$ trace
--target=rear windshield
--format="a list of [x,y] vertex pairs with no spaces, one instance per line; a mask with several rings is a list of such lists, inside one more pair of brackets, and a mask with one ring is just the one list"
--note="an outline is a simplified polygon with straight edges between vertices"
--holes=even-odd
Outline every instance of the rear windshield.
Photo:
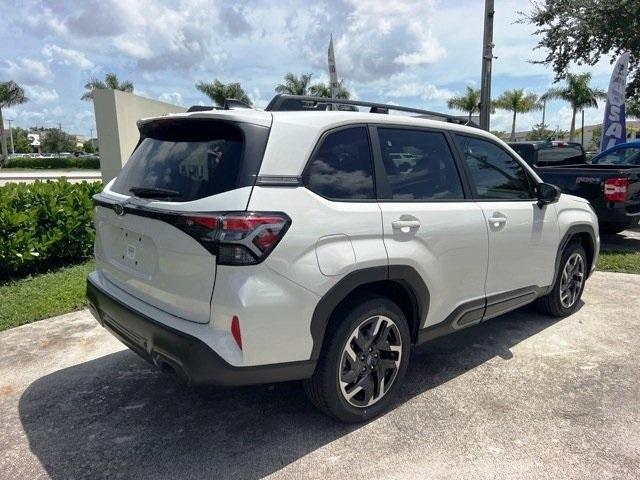
[[584,154],[580,146],[568,145],[570,146],[562,146],[554,145],[552,146],[541,146],[538,152],[538,157],[537,164],[540,166],[566,165],[573,164],[582,164],[586,163]]
[[509,144],[509,146],[525,160],[525,162],[531,165],[534,163],[534,149],[532,145],[527,145]]
[[[165,198],[163,191],[171,191],[170,200],[180,202],[195,200],[254,184],[259,168],[268,132],[267,128],[244,124],[198,119],[166,119],[142,125],[140,142],[113,184],[112,191],[126,195],[132,195],[131,189],[151,189],[152,194],[145,193],[147,198]],[[245,149],[247,134],[252,135],[250,146]],[[158,189],[158,195],[153,194],[154,189]]]

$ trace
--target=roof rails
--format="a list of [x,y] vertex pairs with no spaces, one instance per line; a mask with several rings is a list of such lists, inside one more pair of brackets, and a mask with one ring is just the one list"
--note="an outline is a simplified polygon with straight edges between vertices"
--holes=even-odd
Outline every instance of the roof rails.
[[231,98],[226,98],[222,107],[214,106],[209,106],[195,105],[188,108],[187,113],[204,111],[221,110],[246,109],[254,109],[252,107],[243,101]]
[[355,100],[340,99],[310,96],[302,96],[282,94],[278,94],[273,98],[265,109],[265,111],[306,111],[313,110],[322,111],[332,108],[329,106],[337,106],[337,109],[342,110],[341,106],[348,107],[356,107],[361,106],[370,108],[370,113],[387,114],[391,110],[418,114],[422,118],[426,118],[443,120],[450,123],[454,123],[464,125],[477,126],[474,122],[451,115],[442,113],[390,104],[385,104]]

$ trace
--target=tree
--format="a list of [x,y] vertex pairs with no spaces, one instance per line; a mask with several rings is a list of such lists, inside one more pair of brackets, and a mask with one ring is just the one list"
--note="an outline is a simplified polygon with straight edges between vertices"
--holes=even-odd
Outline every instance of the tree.
[[89,139],[83,143],[83,152],[91,154],[96,153],[96,147],[95,147],[93,139]]
[[526,94],[523,89],[506,90],[494,103],[495,108],[501,109],[513,112],[512,121],[512,126],[510,140],[515,140],[516,119],[517,113],[527,113],[534,110],[538,110],[542,108],[540,103],[538,101],[538,96],[532,93]]
[[631,100],[627,101],[626,108],[625,113],[626,111],[626,116],[629,117],[633,118],[640,119],[640,100],[634,99],[629,99]]
[[535,33],[542,36],[536,48],[546,49],[547,55],[543,60],[534,62],[552,66],[557,80],[567,78],[572,63],[595,65],[603,55],[610,55],[612,63],[621,52],[628,51],[632,54],[630,65],[631,81],[627,89],[627,95],[640,99],[640,42],[638,42],[638,18],[640,18],[640,1],[583,0],[535,0],[533,4],[532,12],[521,14],[521,21],[530,23],[538,27]]
[[251,106],[252,102],[244,90],[238,82],[225,84],[216,79],[212,83],[200,82],[196,83],[196,88],[210,98],[218,107],[222,107],[224,104],[226,99],[233,99],[241,101]]
[[41,141],[42,152],[52,153],[69,152],[76,150],[76,139],[72,136],[58,129],[49,129],[46,133]]
[[132,81],[125,81],[121,83],[115,73],[106,73],[104,82],[94,77],[90,81],[86,83],[84,87],[86,90],[80,99],[88,101],[93,99],[94,90],[102,90],[107,89],[118,90],[130,93],[133,92],[134,88]]
[[28,130],[18,127],[13,128],[14,147],[16,153],[32,153],[33,149],[28,138]]
[[589,144],[589,149],[595,151],[599,151],[601,143],[602,137],[603,129],[602,125],[597,125],[592,131],[592,135],[591,140]]
[[27,97],[25,95],[23,88],[13,81],[0,82],[0,138],[1,148],[0,167],[4,165],[8,157],[7,142],[4,126],[4,121],[2,113],[2,109],[22,104],[28,101]]
[[[326,98],[331,98],[331,90],[330,86],[324,83],[320,82],[310,86],[308,89],[308,93],[313,96],[321,97]],[[338,84],[337,90],[335,98],[342,99],[349,99],[351,95],[345,86],[344,88],[343,80],[340,80]]]
[[590,87],[591,73],[575,74],[568,73],[566,78],[566,82],[565,86],[552,88],[541,97],[544,99],[559,99],[568,102],[572,108],[572,118],[569,136],[570,141],[574,141],[576,132],[575,125],[575,119],[578,111],[588,108],[598,108],[597,99],[605,99],[607,95],[603,90]]
[[555,131],[548,128],[548,124],[535,124],[532,130],[527,133],[526,139],[531,141],[550,140],[554,139]]
[[302,74],[299,78],[292,73],[287,73],[284,78],[284,83],[277,85],[275,89],[276,93],[294,95],[310,95],[311,79],[313,74],[310,73],[306,74]]
[[448,108],[466,112],[468,115],[468,121],[471,122],[472,115],[480,111],[480,90],[467,86],[465,95],[449,99],[447,103]]

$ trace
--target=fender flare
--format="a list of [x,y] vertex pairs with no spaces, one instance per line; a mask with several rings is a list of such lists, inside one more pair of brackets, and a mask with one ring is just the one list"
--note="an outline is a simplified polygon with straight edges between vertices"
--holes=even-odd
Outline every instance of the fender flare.
[[560,261],[563,253],[566,247],[570,242],[571,239],[577,234],[585,233],[589,236],[593,253],[592,263],[589,266],[587,277],[591,274],[594,261],[597,255],[596,248],[596,236],[595,231],[592,225],[585,223],[575,224],[569,227],[563,236],[559,244],[554,265],[554,275],[553,280],[546,293],[549,293],[553,288],[557,279]]
[[319,358],[325,335],[327,326],[332,315],[338,305],[359,287],[372,283],[390,280],[398,283],[408,291],[412,300],[414,313],[419,322],[414,322],[416,331],[411,334],[417,334],[417,330],[423,327],[428,312],[430,297],[429,292],[420,274],[412,267],[404,265],[391,265],[365,268],[353,271],[347,274],[334,285],[329,290],[320,300],[316,306],[312,317],[310,329],[313,342],[313,346],[310,359],[315,361]]

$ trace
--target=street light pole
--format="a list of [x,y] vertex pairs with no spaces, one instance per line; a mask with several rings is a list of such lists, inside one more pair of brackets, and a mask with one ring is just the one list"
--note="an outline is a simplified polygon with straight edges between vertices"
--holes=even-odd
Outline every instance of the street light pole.
[[494,0],[485,0],[484,28],[482,66],[481,83],[480,118],[480,128],[489,131],[490,127],[491,95],[491,81],[493,53],[493,31],[494,7]]
[[15,120],[9,119],[7,119],[7,121],[9,125],[10,134],[10,138],[11,148],[12,154],[15,154],[14,142],[13,140],[12,127],[11,122]]

